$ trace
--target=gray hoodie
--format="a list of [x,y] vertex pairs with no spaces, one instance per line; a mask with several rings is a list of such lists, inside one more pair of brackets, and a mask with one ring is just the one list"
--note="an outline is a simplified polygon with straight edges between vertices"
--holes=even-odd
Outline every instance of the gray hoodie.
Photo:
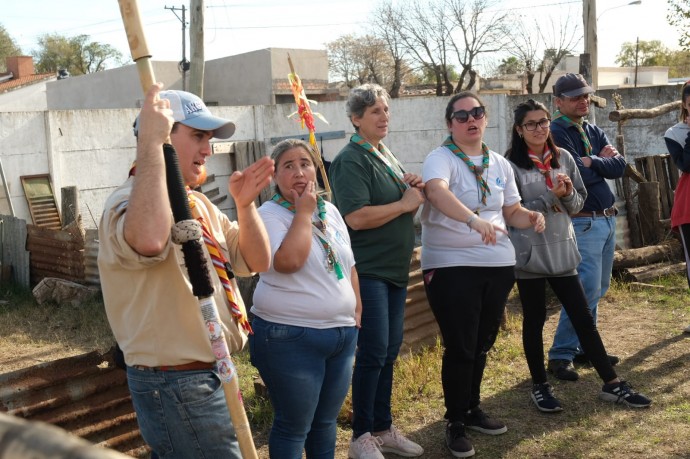
[[569,152],[560,148],[560,167],[551,171],[551,176],[555,183],[556,174],[563,173],[569,176],[573,184],[573,194],[559,199],[547,188],[545,178],[536,167],[529,170],[520,168],[511,162],[522,199],[522,204],[525,208],[542,213],[545,218],[546,224],[544,233],[536,233],[533,228],[521,229],[510,227],[509,232],[516,254],[515,276],[519,279],[566,276],[575,275],[581,258],[577,248],[573,226],[569,215],[581,211],[587,196],[587,192],[575,162]]

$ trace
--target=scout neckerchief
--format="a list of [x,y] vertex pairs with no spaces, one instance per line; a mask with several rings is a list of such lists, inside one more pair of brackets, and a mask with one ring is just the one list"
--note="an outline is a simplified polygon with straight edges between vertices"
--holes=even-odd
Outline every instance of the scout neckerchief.
[[196,214],[197,220],[201,223],[204,241],[212,261],[212,264],[224,289],[230,305],[229,309],[232,315],[243,329],[249,333],[252,333],[251,326],[247,319],[247,315],[243,305],[237,299],[230,278],[231,271],[229,262],[225,258],[207,223],[203,218],[198,209],[196,209],[197,203],[195,198],[190,189],[187,187],[187,191],[190,206],[193,215]]
[[550,174],[551,168],[552,152],[547,148],[543,155],[543,159],[533,152],[528,149],[528,155],[541,174],[545,177],[546,184],[549,189],[553,189],[553,184],[552,179]]
[[[549,189],[553,189],[553,183],[550,172],[552,171],[551,162],[553,155],[550,149],[547,148],[543,155],[543,158],[539,158],[539,156],[530,150],[528,148],[528,155],[541,174],[544,176],[547,188]],[[562,212],[557,202],[551,206],[552,210],[557,213]]]
[[383,163],[388,173],[402,192],[403,192],[409,187],[403,180],[403,170],[401,165],[384,144],[380,142],[378,145],[378,149],[374,147],[368,142],[362,138],[359,134],[355,133],[350,140],[356,143],[364,148],[376,158]]
[[451,136],[450,135],[442,145],[445,146],[449,149],[467,165],[471,172],[473,172],[478,183],[479,188],[481,191],[481,198],[482,204],[486,205],[487,194],[491,194],[488,184],[483,177],[483,172],[489,168],[489,150],[486,144],[482,141],[482,162],[481,166],[475,165],[470,159],[459,147],[454,144]]
[[591,156],[592,152],[592,147],[590,141],[585,132],[583,126],[584,120],[580,123],[575,122],[566,116],[562,114],[558,109],[553,115],[553,120],[560,119],[564,120],[568,126],[575,126],[579,133],[584,146],[584,150],[587,157]]
[[[312,230],[321,244],[326,260],[325,268],[330,272],[335,271],[336,275],[339,280],[344,278],[342,266],[332,245],[327,235],[327,218],[325,202],[321,196],[317,196],[317,213],[319,221],[312,221]],[[275,193],[271,199],[294,214],[296,211],[295,205],[286,200],[280,193]]]

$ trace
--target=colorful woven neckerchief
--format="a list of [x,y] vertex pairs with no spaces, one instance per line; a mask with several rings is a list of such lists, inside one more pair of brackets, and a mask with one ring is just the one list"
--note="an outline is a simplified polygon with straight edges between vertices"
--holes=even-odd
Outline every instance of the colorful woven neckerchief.
[[356,133],[352,136],[350,140],[356,143],[364,148],[375,157],[384,164],[388,173],[393,179],[396,184],[403,193],[409,186],[403,181],[403,175],[404,171],[401,165],[398,161],[382,142],[378,144],[378,149],[373,146]]
[[[320,243],[325,254],[326,260],[326,270],[335,272],[338,279],[343,279],[344,275],[342,267],[337,255],[327,237],[327,219],[325,202],[321,196],[317,196],[317,210],[319,222],[312,221],[312,228]],[[295,206],[284,198],[280,193],[275,193],[271,199],[294,214],[296,210]],[[321,223],[321,228],[317,225]]]
[[584,120],[580,123],[575,122],[568,117],[564,115],[558,110],[553,114],[553,120],[559,119],[563,119],[568,125],[576,127],[580,135],[581,139],[583,143],[586,156],[591,156],[592,152],[592,147],[590,142],[584,130],[583,126]]
[[451,136],[450,135],[442,145],[445,146],[464,162],[475,176],[481,191],[481,198],[482,204],[486,205],[487,195],[491,194],[488,184],[483,177],[483,172],[489,168],[489,150],[486,144],[482,141],[482,162],[481,166],[476,166],[470,159],[458,146],[454,144]]
[[229,274],[230,270],[229,265],[222,252],[210,229],[198,210],[194,211],[197,204],[195,197],[188,187],[187,190],[191,211],[197,215],[197,220],[201,223],[204,241],[212,261],[213,266],[226,293],[230,305],[229,309],[232,315],[243,329],[249,333],[253,333],[250,324],[247,319],[247,315],[243,305],[238,302]]
[[539,158],[539,156],[530,150],[528,148],[528,155],[529,157],[537,168],[545,178],[546,184],[549,189],[553,189],[553,184],[552,179],[550,174],[551,168],[552,152],[548,148],[543,155],[543,159]]

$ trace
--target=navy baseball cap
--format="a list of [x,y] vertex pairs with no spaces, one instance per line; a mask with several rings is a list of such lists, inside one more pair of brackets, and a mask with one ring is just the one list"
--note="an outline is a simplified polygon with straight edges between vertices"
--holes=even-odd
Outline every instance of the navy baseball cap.
[[[207,131],[213,131],[213,137],[221,139],[226,139],[231,137],[235,131],[235,125],[232,121],[222,118],[213,115],[201,99],[197,96],[189,92],[176,90],[167,90],[159,92],[159,97],[170,100],[170,107],[173,112],[173,117],[175,121],[192,128]],[[134,125],[134,135],[138,134],[139,117],[137,116]]]
[[556,97],[576,97],[585,94],[592,94],[594,91],[587,83],[583,76],[579,74],[567,73],[557,80],[553,88],[553,92]]

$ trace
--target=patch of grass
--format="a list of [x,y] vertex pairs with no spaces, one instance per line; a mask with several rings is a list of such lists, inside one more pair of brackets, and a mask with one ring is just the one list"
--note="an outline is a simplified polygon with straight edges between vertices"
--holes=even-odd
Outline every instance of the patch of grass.
[[[469,436],[480,458],[686,458],[690,447],[690,337],[681,332],[690,322],[690,293],[684,276],[670,276],[653,282],[665,288],[636,288],[616,280],[599,308],[599,328],[608,351],[623,358],[616,370],[621,377],[630,381],[635,389],[651,397],[655,402],[649,410],[634,410],[600,401],[598,396],[602,383],[592,367],[577,367],[581,378],[574,383],[548,378],[565,410],[557,414],[543,414],[530,404],[528,393],[531,381],[522,349],[521,332],[522,313],[515,289],[510,295],[505,323],[489,356],[482,389],[482,407],[494,418],[504,421],[509,429],[506,434],[494,437],[471,432]],[[29,292],[0,287],[0,373],[56,358],[110,347],[112,340],[102,305],[97,301],[77,307],[38,306]],[[435,344],[400,357],[395,368],[392,411],[395,425],[425,448],[424,458],[434,459],[451,457],[444,443],[444,407],[441,374],[442,345],[438,339]],[[273,416],[270,401],[254,392],[254,379],[259,372],[250,364],[248,350],[234,356],[245,405],[260,458],[268,458],[267,440]],[[348,395],[338,419],[337,459],[345,459],[351,434],[350,423],[351,400]],[[545,352],[551,343],[560,310],[557,300],[549,294],[544,338]]]

